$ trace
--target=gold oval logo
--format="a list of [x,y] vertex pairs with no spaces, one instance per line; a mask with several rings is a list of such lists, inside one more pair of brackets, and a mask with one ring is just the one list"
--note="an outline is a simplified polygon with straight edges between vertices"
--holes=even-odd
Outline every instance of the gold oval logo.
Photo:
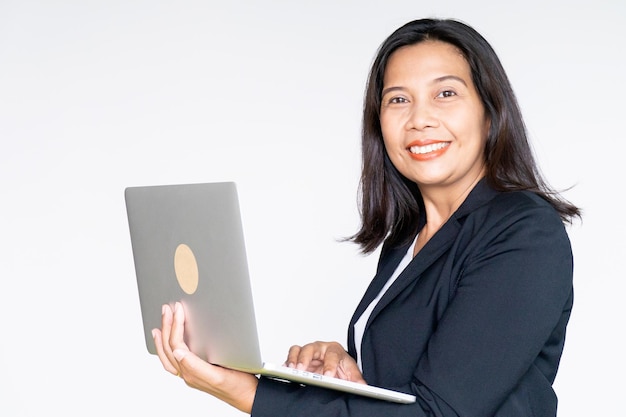
[[196,259],[190,247],[185,244],[180,244],[176,249],[174,256],[174,262],[175,274],[179,285],[184,292],[188,294],[192,294],[197,290],[199,278],[199,274]]

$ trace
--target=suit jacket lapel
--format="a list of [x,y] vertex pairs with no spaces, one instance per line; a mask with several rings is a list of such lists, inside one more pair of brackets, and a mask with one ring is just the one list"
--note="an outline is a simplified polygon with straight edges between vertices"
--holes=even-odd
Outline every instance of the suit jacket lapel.
[[[487,181],[483,179],[475,187],[462,205],[411,261],[400,275],[383,296],[373,311],[366,326],[366,330],[369,325],[386,306],[411,283],[419,279],[423,272],[443,254],[454,242],[461,228],[459,220],[467,215],[493,198],[498,193],[488,185]],[[388,254],[381,254],[381,262],[377,273],[366,291],[351,320],[348,335],[348,342],[349,350],[354,357],[354,325],[364,311],[379,293],[391,276],[402,258],[406,253],[410,244],[389,250]]]
[[[450,219],[426,244],[411,261],[379,301],[368,320],[368,324],[399,294],[408,286],[419,279],[424,271],[449,249],[455,240],[460,228],[457,222]],[[385,282],[390,278],[391,274],[388,274],[384,280]]]
[[374,277],[367,289],[356,309],[353,318],[352,325],[362,314],[369,305],[376,297],[380,292],[399,264],[408,249],[409,244],[404,246],[392,249],[384,256]]
[[[456,232],[440,233],[445,228],[459,229],[454,226],[447,226],[448,222],[424,247],[411,261],[379,301],[372,312],[365,327],[365,331],[380,312],[399,294],[409,285],[420,278],[423,271],[439,258],[454,241]],[[354,338],[354,326],[365,310],[378,295],[393,273],[411,245],[409,244],[392,250],[385,256],[377,273],[366,291],[351,320],[348,332],[348,350],[351,355],[356,358],[356,354]]]
[[[409,285],[420,278],[423,272],[452,246],[461,230],[460,220],[495,197],[498,193],[490,187],[484,178],[474,188],[463,203],[451,217],[417,254],[383,296],[373,311],[366,326],[398,295]],[[382,278],[383,284],[389,279],[395,268],[392,269]],[[407,246],[401,254],[406,254]],[[393,263],[397,266],[399,259]],[[371,302],[378,292],[369,300]]]

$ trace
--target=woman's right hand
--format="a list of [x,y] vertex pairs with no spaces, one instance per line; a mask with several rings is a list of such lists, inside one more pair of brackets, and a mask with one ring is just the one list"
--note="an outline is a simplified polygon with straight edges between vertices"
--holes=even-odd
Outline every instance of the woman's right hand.
[[163,306],[162,329],[154,329],[153,334],[158,356],[164,368],[169,372],[180,377],[191,387],[205,392],[214,396],[244,412],[250,415],[258,384],[258,379],[253,375],[212,365],[190,352],[184,341],[184,325],[185,321],[184,310],[180,303],[176,303],[174,311],[167,305]]
[[318,341],[301,346],[295,345],[291,347],[285,364],[289,367],[325,375],[359,383],[366,384],[361,372],[356,362],[338,342],[324,342]]

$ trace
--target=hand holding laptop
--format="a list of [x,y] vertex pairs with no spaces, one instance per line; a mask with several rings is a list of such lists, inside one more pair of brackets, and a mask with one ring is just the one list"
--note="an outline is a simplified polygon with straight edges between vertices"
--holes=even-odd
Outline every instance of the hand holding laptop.
[[184,325],[185,321],[184,310],[180,303],[176,303],[173,312],[169,305],[163,307],[162,324],[161,329],[154,329],[153,334],[158,357],[167,371],[182,378],[191,387],[208,393],[224,401],[243,412],[250,414],[258,382],[257,377],[247,373],[209,364],[191,352],[184,341]]
[[[297,384],[312,385],[399,403],[411,403],[416,400],[415,395],[365,384],[356,364],[338,344],[315,343],[294,349],[294,367],[276,365],[263,360],[261,356],[236,186],[230,183],[220,183],[130,187],[125,191],[130,232],[138,286],[146,346],[150,353],[157,354],[168,371],[175,374],[182,370],[188,384],[244,409],[251,405],[248,398],[243,401],[237,393],[240,385],[248,392],[253,391],[249,386],[259,382],[254,375],[289,381]],[[173,354],[176,348],[178,353],[194,352],[182,361]],[[209,364],[249,374],[228,373]],[[178,308],[175,315],[170,307],[176,304]],[[306,369],[322,369],[325,374]],[[187,367],[187,358],[194,363]]]

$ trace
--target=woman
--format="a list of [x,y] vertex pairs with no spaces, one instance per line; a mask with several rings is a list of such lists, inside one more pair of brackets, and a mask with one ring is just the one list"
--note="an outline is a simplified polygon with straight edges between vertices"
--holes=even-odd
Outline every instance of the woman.
[[414,404],[402,405],[316,388],[284,383],[211,366],[189,352],[183,341],[184,313],[178,304],[175,311],[164,308],[162,329],[154,332],[161,362],[168,371],[182,376],[188,385],[209,393],[256,417],[292,416],[555,416],[557,400],[552,388],[563,347],[566,327],[572,306],[572,254],[564,224],[581,215],[578,209],[549,188],[540,176],[529,145],[520,111],[504,70],[491,46],[473,29],[458,21],[425,19],[410,22],[393,33],[380,48],[370,74],[364,108],[361,228],[352,238],[367,254],[383,244],[376,275],[356,310],[349,327],[347,352],[339,343],[318,342],[290,348],[286,363],[290,366],[411,393],[418,397]]

